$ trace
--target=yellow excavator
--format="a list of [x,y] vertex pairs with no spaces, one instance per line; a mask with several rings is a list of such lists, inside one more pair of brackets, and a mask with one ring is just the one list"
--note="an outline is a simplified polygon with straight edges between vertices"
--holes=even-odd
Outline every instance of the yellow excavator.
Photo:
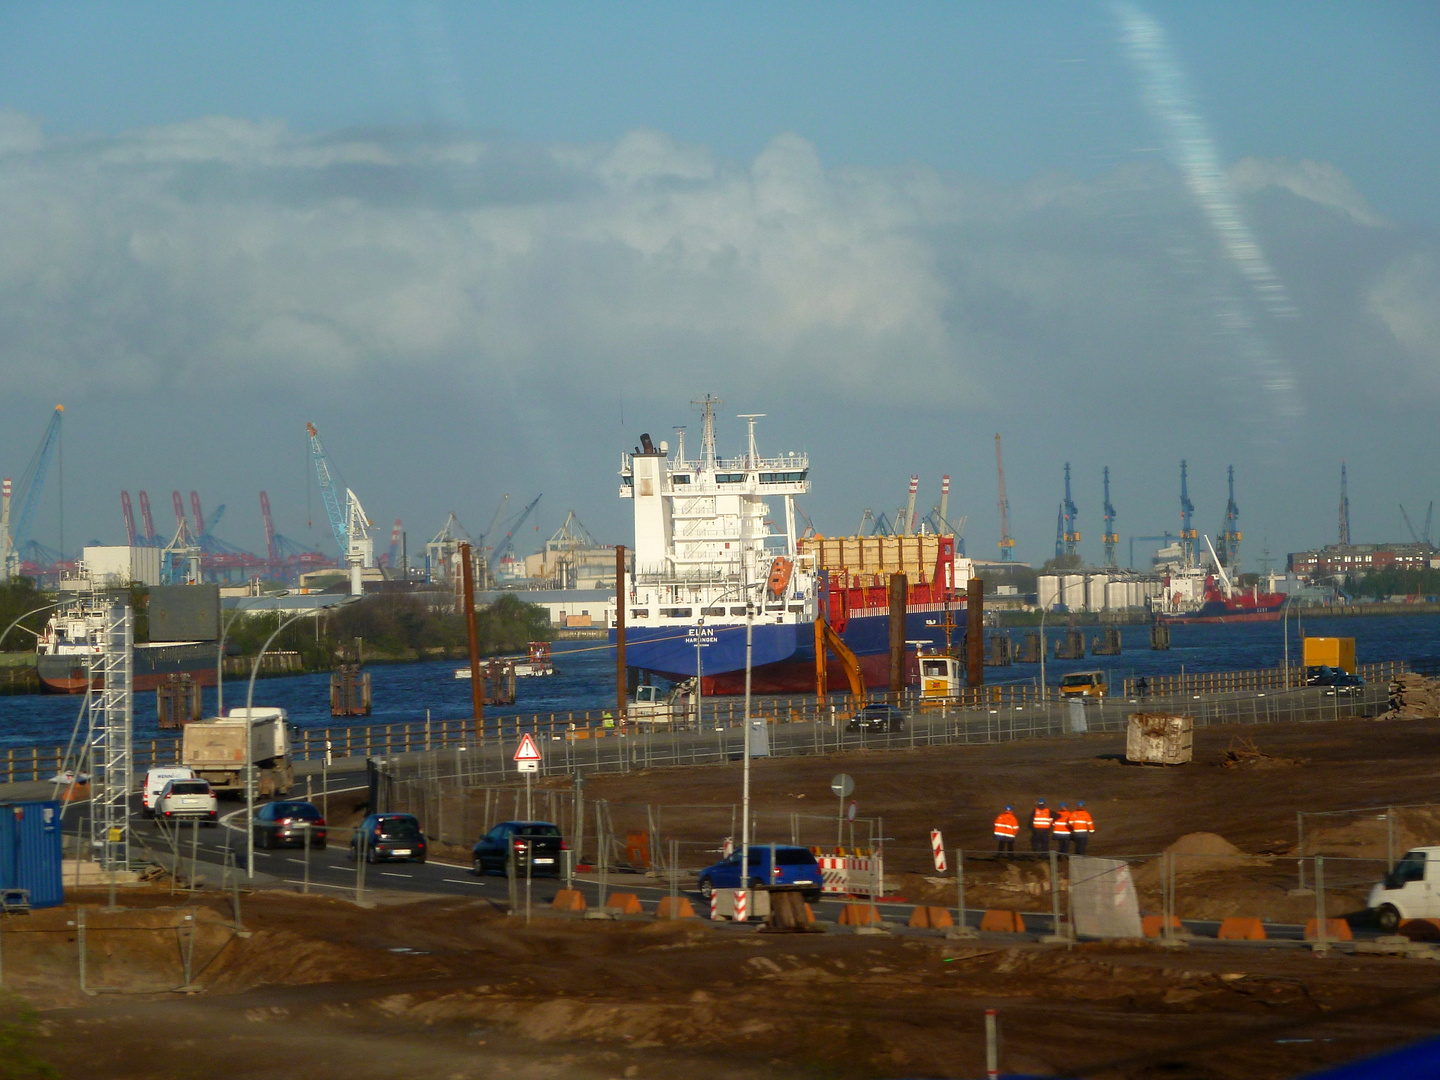
[[827,662],[826,653],[827,647],[840,662],[849,683],[851,693],[857,701],[863,704],[865,697],[865,689],[859,661],[857,657],[822,615],[815,619],[815,641],[817,696],[824,698],[827,690],[826,677]]

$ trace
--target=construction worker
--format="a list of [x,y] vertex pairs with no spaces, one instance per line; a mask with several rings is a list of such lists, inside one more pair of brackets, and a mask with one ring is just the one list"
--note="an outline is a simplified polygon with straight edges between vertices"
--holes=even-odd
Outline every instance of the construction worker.
[[1055,839],[1057,852],[1062,855],[1068,854],[1071,838],[1070,813],[1067,808],[1067,803],[1062,801],[1052,820],[1052,833]]
[[1032,812],[1030,827],[1031,831],[1030,836],[1032,852],[1048,852],[1050,845],[1051,831],[1053,823],[1051,812],[1046,806],[1045,800],[1042,798],[1037,800],[1036,806]]
[[1095,825],[1092,817],[1088,811],[1083,800],[1078,800],[1076,809],[1069,814],[1069,821],[1074,843],[1074,853],[1081,856],[1085,855],[1089,837],[1095,832]]
[[1018,833],[1019,824],[1018,820],[1014,814],[1012,806],[1007,805],[1001,814],[997,816],[994,822],[994,833],[997,843],[997,853],[1013,855],[1015,848],[1015,839]]
[[615,721],[613,715],[607,710],[602,713],[602,729],[613,729],[615,726]]

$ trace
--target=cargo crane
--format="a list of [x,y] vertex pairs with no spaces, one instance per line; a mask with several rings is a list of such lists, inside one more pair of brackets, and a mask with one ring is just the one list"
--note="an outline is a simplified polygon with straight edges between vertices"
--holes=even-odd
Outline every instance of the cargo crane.
[[506,553],[513,549],[513,537],[523,526],[543,495],[539,495],[523,509],[513,526],[506,533],[504,540],[495,546],[485,565],[488,575],[493,577],[496,569]]
[[137,538],[132,504],[128,491],[122,490],[121,495],[121,505],[128,546],[135,547]]
[[190,494],[190,500],[193,517],[193,524],[195,535],[201,539],[207,534],[199,496],[197,491],[192,490]]
[[1058,506],[1057,511],[1057,521],[1055,547],[1055,557],[1057,560],[1063,557],[1064,553],[1064,540],[1065,536],[1064,523],[1064,505],[1062,501]]
[[1342,459],[1341,474],[1341,489],[1339,507],[1339,529],[1338,544],[1343,547],[1350,544],[1349,504],[1348,500],[1346,466]]
[[345,488],[346,504],[343,513],[331,475],[332,471],[314,424],[307,421],[306,426],[320,489],[342,561],[349,568],[351,595],[360,595],[362,591],[362,569],[374,566],[373,543],[368,531],[370,522],[353,490]]
[[802,538],[808,538],[818,536],[818,531],[810,518],[796,502],[794,506],[796,512],[805,523],[806,528],[802,535]]
[[215,535],[215,530],[225,515],[226,505],[220,504],[207,524],[203,513],[198,492],[191,491],[191,506],[195,529],[195,542],[201,552],[201,574],[203,579],[231,584],[245,581],[267,565],[265,561],[247,551],[225,541]]
[[1000,530],[999,546],[1001,550],[1001,562],[1013,562],[1015,541],[1011,538],[1009,526],[1009,506],[1005,488],[1001,442],[1001,437],[998,432],[995,436],[997,464],[998,490],[998,506]]
[[1063,524],[1064,553],[1068,558],[1078,555],[1078,545],[1081,539],[1081,535],[1077,527],[1077,508],[1073,501],[1071,493],[1071,465],[1067,461],[1064,468],[1065,494],[1062,506]]
[[1434,546],[1432,538],[1432,524],[1434,503],[1432,499],[1428,507],[1423,530],[1417,533],[1403,505],[1400,503],[1400,512],[1407,529],[1412,537],[1413,542],[1419,545]]
[[964,556],[964,543],[963,532],[968,518],[963,515],[957,520],[953,521],[948,518],[950,486],[950,476],[945,474],[942,478],[940,499],[924,520],[935,534],[955,536],[956,553]]
[[168,584],[199,584],[202,579],[202,550],[186,518],[183,501],[179,491],[172,491],[172,502],[177,521],[176,531],[170,543],[165,546],[161,559],[161,578]]
[[1104,490],[1104,498],[1103,509],[1105,523],[1102,538],[1104,549],[1104,565],[1108,567],[1118,567],[1115,550],[1119,540],[1114,528],[1116,512],[1111,502],[1110,491],[1110,471],[1107,465],[1103,470]]
[[142,523],[145,533],[145,543],[149,546],[161,546],[161,539],[155,529],[154,525],[147,492],[143,489],[138,492]]
[[1188,496],[1188,466],[1186,461],[1182,459],[1181,466],[1181,488],[1180,493],[1181,515],[1181,531],[1180,535],[1183,567],[1189,568],[1194,566],[1195,544],[1198,535],[1192,524],[1194,506]]
[[13,493],[20,498],[21,507],[13,532],[7,528],[0,542],[4,557],[4,575],[7,579],[19,572],[19,553],[31,539],[30,533],[39,504],[52,455],[60,441],[64,408],[62,403],[55,407],[40,443],[15,488]]
[[1228,494],[1225,527],[1221,535],[1222,542],[1220,550],[1225,566],[1233,570],[1239,568],[1239,544],[1243,537],[1238,526],[1239,509],[1234,496],[1234,468],[1232,464],[1228,469]]
[[267,543],[268,571],[273,580],[290,580],[292,576],[297,580],[301,573],[321,569],[334,564],[321,553],[296,542],[275,530],[267,492],[260,491],[260,505]]

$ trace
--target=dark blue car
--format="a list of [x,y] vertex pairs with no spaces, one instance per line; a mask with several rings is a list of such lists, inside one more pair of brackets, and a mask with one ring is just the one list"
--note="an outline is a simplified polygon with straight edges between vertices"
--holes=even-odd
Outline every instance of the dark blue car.
[[[770,845],[752,845],[749,850],[750,888],[765,887],[767,880],[771,886],[804,886],[803,897],[808,903],[820,900],[823,880],[816,858],[808,848],[790,845],[774,845],[776,867],[770,868]],[[716,888],[741,888],[741,852],[737,850],[724,860],[702,871],[699,880],[699,892],[707,902]]]

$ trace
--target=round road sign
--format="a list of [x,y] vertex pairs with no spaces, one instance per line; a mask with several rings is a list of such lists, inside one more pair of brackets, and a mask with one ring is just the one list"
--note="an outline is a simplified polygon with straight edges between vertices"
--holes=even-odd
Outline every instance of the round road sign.
[[841,798],[848,796],[854,791],[854,782],[852,777],[847,774],[841,773],[833,777],[830,786],[832,793]]
[[847,819],[851,821],[855,820],[857,813],[857,804],[855,801],[851,801],[848,805],[846,813]]

